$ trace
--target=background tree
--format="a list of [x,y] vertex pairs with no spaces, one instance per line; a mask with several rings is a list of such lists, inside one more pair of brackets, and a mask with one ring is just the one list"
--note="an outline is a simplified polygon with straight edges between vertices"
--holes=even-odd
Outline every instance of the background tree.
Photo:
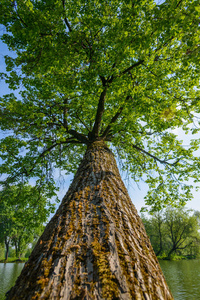
[[155,252],[156,255],[158,256],[164,254],[164,253],[166,250],[166,231],[164,219],[163,215],[161,211],[157,212],[155,212],[151,218],[148,218],[143,215],[142,216],[142,220],[148,235],[150,237],[151,243]]
[[[1,39],[17,54],[14,58],[6,56],[7,73],[2,75],[12,90],[20,88],[19,97],[12,93],[1,98],[1,129],[8,133],[1,141],[1,157],[3,161],[0,170],[5,176],[3,185],[36,177],[38,187],[53,192],[53,168],[59,168],[67,172],[75,171],[79,162],[83,158],[72,184],[57,213],[47,227],[31,256],[28,265],[30,269],[24,269],[16,286],[9,295],[10,299],[15,296],[26,297],[29,292],[35,297],[62,298],[70,299],[95,295],[101,299],[131,299],[137,296],[172,299],[140,220],[136,213],[120,178],[114,158],[108,147],[123,160],[124,168],[129,170],[135,181],[143,177],[149,185],[146,203],[154,209],[161,208],[169,203],[184,204],[191,196],[192,185],[185,184],[190,176],[198,181],[199,175],[199,160],[194,154],[199,145],[198,141],[193,141],[185,148],[172,130],[179,127],[188,132],[199,111],[199,55],[199,10],[197,0],[167,1],[159,5],[152,1],[114,1],[52,0],[48,1],[22,0],[12,1],[2,0],[1,5],[1,22],[6,30]],[[54,278],[54,273],[59,274],[60,283]],[[27,286],[22,291],[18,286]],[[195,126],[191,132],[199,131]],[[35,272],[29,272],[33,265]],[[67,285],[61,280],[67,278]]]
[[174,254],[182,256],[195,257],[199,256],[200,250],[200,244],[199,246],[200,239],[198,217],[198,211],[192,212],[193,211],[182,208],[168,208],[160,212],[156,212],[149,218],[142,216],[142,219],[150,239],[155,252],[157,255],[165,257],[172,258]]
[[36,188],[29,185],[20,185],[10,186],[0,191],[0,232],[1,239],[5,244],[6,249],[5,260],[8,260],[9,246],[14,246],[16,253],[16,257],[20,258],[20,257],[25,251],[29,244],[34,240],[35,236],[40,235],[44,229],[43,225],[47,220],[51,211],[52,213],[55,207],[51,204],[50,204],[47,198],[39,193]]
[[189,248],[192,244],[194,247],[194,245],[196,241],[200,241],[199,228],[197,219],[195,215],[190,216],[190,211],[187,211],[180,208],[176,210],[172,209],[173,208],[168,208],[165,212],[164,216],[165,218],[165,224],[169,238],[170,238],[170,250],[168,254],[169,259],[170,257],[174,252],[177,253],[181,253],[181,250],[184,254],[184,249]]

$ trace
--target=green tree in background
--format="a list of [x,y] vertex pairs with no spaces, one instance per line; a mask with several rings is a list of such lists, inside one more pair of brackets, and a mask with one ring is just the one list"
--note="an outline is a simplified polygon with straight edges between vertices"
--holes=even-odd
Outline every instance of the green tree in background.
[[36,0],[2,0],[0,6],[0,20],[5,30],[2,39],[15,54],[14,58],[6,55],[7,73],[2,75],[12,90],[18,89],[19,97],[12,93],[1,98],[0,118],[1,128],[7,134],[0,140],[2,163],[0,173],[4,175],[1,185],[27,181],[32,177],[36,178],[38,188],[52,194],[55,186],[53,170],[57,168],[67,172],[76,172],[74,180],[59,209],[44,231],[17,283],[8,295],[8,299],[32,297],[36,299],[76,299],[96,297],[100,299],[134,299],[138,298],[173,299],[143,227],[120,177],[113,154],[117,154],[136,182],[143,178],[149,186],[146,202],[154,211],[170,204],[182,205],[192,197],[192,184],[187,184],[190,177],[198,182],[200,160],[195,154],[200,142],[194,139],[186,148],[177,137],[174,130],[178,128],[195,133],[199,130],[192,123],[198,124],[199,102],[199,8],[197,0],[167,0],[161,5],[152,0],[113,1],[55,0],[42,1]]
[[145,218],[145,217],[142,213],[142,220],[148,235],[149,235],[151,242],[152,245],[156,255],[158,256],[163,254],[163,253],[166,249],[166,244],[165,246],[166,240],[166,230],[164,226],[164,222],[163,215],[159,210],[159,212],[155,212],[151,218]]
[[36,188],[29,185],[20,185],[10,186],[0,191],[0,236],[1,242],[4,242],[6,249],[5,260],[7,260],[10,246],[15,246],[16,257],[20,258],[25,251],[29,244],[33,242],[34,238],[42,233],[43,229],[43,225],[47,220],[49,216],[50,212],[54,212],[54,206],[50,204],[46,197],[45,197],[39,193]]
[[200,236],[199,229],[200,229],[197,216],[199,215],[199,212],[193,212],[189,210],[182,208],[168,208],[160,212],[156,212],[149,218],[144,217],[144,214],[142,217],[146,230],[149,236],[156,255],[161,256],[165,256],[170,259],[174,255],[186,256],[191,257],[195,257],[199,256],[200,252]]
[[200,239],[199,228],[197,219],[194,214],[191,217],[189,209],[188,211],[180,208],[181,209],[174,210],[173,208],[169,208],[164,212],[165,224],[167,233],[170,240],[170,245],[169,243],[170,250],[168,254],[169,259],[173,253],[184,253],[184,250],[188,248],[190,249],[190,246],[195,246],[195,243],[200,241]]

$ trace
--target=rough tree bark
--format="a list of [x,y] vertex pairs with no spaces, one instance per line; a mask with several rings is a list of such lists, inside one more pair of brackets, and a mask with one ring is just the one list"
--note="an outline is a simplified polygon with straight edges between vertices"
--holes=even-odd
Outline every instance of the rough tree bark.
[[50,221],[38,242],[15,285],[7,295],[7,299],[17,300],[52,299],[63,299],[67,300],[78,299],[94,299],[102,300],[121,299],[125,300],[134,299],[173,299],[165,280],[142,223],[122,181],[113,154],[103,142],[93,142],[88,148],[81,164],[69,189],[54,217]]

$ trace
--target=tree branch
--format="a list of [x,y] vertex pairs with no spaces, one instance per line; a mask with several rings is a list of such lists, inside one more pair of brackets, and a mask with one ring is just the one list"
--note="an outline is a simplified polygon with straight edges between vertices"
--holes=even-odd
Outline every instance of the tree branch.
[[155,160],[161,163],[162,164],[164,164],[172,166],[176,165],[181,159],[182,158],[177,159],[174,163],[170,163],[165,160],[162,160],[148,152],[141,148],[135,145],[131,145],[134,146],[132,147],[149,156]]
[[[62,142],[56,142],[49,147],[43,150],[44,151],[40,154],[35,162],[35,165],[39,160],[40,158],[44,157],[46,153],[51,151],[51,150],[57,146],[64,144],[76,143],[80,143],[79,141],[71,139],[71,138],[68,139]],[[29,171],[30,172],[32,171],[34,167]]]
[[[72,32],[72,29],[65,15],[64,20],[66,25],[67,25],[69,32]],[[65,0],[62,0],[63,8],[65,13]]]
[[104,76],[99,75],[100,78],[102,82],[103,87],[105,87],[107,82]]
[[142,64],[143,64],[144,60],[140,60],[128,68],[121,72],[121,75],[125,75],[124,74],[129,72],[130,71],[134,68]]
[[[28,177],[29,177],[31,173],[34,169],[36,165],[42,157],[44,157],[46,153],[51,151],[51,150],[57,146],[64,144],[68,144],[72,143],[81,144],[82,142],[69,138],[63,142],[58,143],[56,142],[49,147],[43,150],[43,151],[32,164],[33,165],[31,169],[29,170],[26,169],[24,165],[23,165],[21,161],[20,162],[22,165],[20,171],[14,175],[10,177],[9,175],[5,181],[5,182],[0,181],[0,184],[5,184],[10,181],[11,182],[17,177],[24,174]],[[19,159],[11,153],[11,154],[18,162],[19,164]]]
[[67,129],[68,128],[67,117],[68,110],[66,106],[68,102],[68,101],[67,97],[65,100],[64,98],[64,102],[63,117],[63,123],[65,128]]
[[122,111],[124,107],[121,107],[119,110],[111,120],[109,124],[106,128],[102,135],[103,138],[106,138],[110,130],[112,125],[118,118],[122,112]]
[[180,5],[183,0],[180,0],[177,5],[176,7],[177,9],[179,5]]
[[89,133],[90,130],[83,120],[81,120],[81,119],[78,115],[78,113],[76,113],[76,116],[81,123],[88,131]]
[[70,134],[80,142],[86,144],[86,146],[89,142],[88,138],[83,134],[80,133],[75,130],[71,129],[66,131]]
[[80,133],[75,130],[71,129],[69,129],[67,120],[67,116],[68,110],[66,106],[68,102],[68,99],[64,99],[64,103],[63,116],[63,123],[61,122],[65,129],[66,129],[67,133],[71,134],[71,135],[79,141],[85,144],[88,144],[88,139],[85,135]]
[[15,0],[13,3],[14,9],[22,24],[27,28],[28,26],[23,20],[19,14],[17,8],[17,4]]
[[[111,84],[115,78],[119,77],[127,73],[130,73],[131,70],[136,67],[142,64],[143,64],[144,60],[140,60],[128,68],[121,72],[120,73],[120,74],[116,76],[112,75],[106,80],[105,77],[101,76],[100,76],[103,86],[106,86],[106,83]],[[116,64],[115,62],[112,67],[112,69],[115,68]]]
[[[116,121],[121,114],[123,110],[124,106],[121,106],[119,110],[118,111],[111,120],[107,127],[106,128],[102,135],[103,138],[106,138],[109,133],[110,130],[113,123],[116,122]],[[131,96],[127,96],[126,99],[127,101],[130,97],[131,99]]]
[[92,132],[89,133],[89,138],[93,140],[94,139],[97,137],[98,137],[99,132],[104,110],[105,98],[107,90],[108,87],[106,85],[105,87],[100,96],[100,97],[99,101],[96,115],[95,120],[95,121]]

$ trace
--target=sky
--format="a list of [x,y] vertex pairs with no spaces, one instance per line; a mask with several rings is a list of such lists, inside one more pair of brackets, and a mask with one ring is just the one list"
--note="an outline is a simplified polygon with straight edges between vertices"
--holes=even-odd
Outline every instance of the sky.
[[[139,184],[134,183],[134,182],[131,178],[127,178],[126,174],[121,174],[124,182],[128,190],[130,196],[136,208],[139,212],[141,208],[145,206],[144,198],[148,190],[147,184],[141,181]],[[73,178],[73,175],[65,176],[65,182],[64,177],[60,176],[59,172],[58,170],[55,174],[57,178],[60,183],[60,188],[58,193],[58,197],[61,201],[67,191],[70,184]],[[8,55],[9,53],[7,46],[0,41],[0,72],[4,72],[5,68],[4,55]],[[200,192],[194,192],[193,193],[194,199],[188,202],[186,206],[188,208],[196,210],[200,210]],[[190,134],[186,135],[184,133],[181,129],[177,129],[175,133],[177,134],[179,139],[183,140],[185,145],[189,144],[191,138],[194,138],[194,136]],[[0,97],[11,92],[5,82],[2,79],[0,82]],[[0,139],[5,135],[0,131]],[[195,138],[200,138],[199,134],[195,136]],[[200,151],[198,151],[197,155],[200,155]]]

